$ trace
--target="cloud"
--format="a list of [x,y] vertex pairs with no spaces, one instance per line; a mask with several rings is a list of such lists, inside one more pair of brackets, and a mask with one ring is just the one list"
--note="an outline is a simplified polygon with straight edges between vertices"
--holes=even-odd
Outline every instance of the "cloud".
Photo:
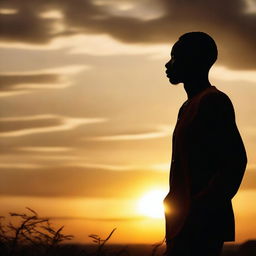
[[15,85],[20,84],[26,84],[28,88],[29,86],[29,84],[43,84],[54,83],[58,82],[59,77],[55,74],[43,74],[45,75],[40,74],[34,75],[35,74],[27,75],[16,75],[0,74],[1,91],[2,90],[11,89],[15,89]]
[[170,163],[166,163],[150,165],[113,165],[107,164],[95,163],[81,162],[77,161],[70,164],[67,164],[67,166],[83,167],[85,168],[102,169],[114,171],[128,171],[146,169],[152,171],[152,170],[157,171],[165,171],[169,170],[170,166]]
[[256,71],[251,71],[245,70],[237,71],[231,70],[223,66],[215,66],[211,71],[211,77],[215,79],[227,81],[243,81],[252,83],[256,83]]
[[129,198],[136,197],[145,189],[165,184],[168,179],[168,173],[145,170],[121,171],[113,171],[106,169],[76,167],[72,166],[56,166],[58,167],[39,168],[32,171],[19,168],[1,168],[0,177],[0,195],[21,196],[54,197],[81,197],[120,198],[124,197]]
[[12,13],[3,13],[0,15],[1,31],[1,36],[2,40],[21,41],[31,42],[36,43],[45,43],[49,41],[51,37],[51,28],[54,21],[48,20],[44,22],[41,22],[41,18],[37,17],[37,13],[41,6],[39,5],[34,5],[33,8],[29,7],[31,3],[28,2],[24,3],[18,3],[18,1],[11,1],[8,3],[2,1],[0,7],[4,7],[0,9],[16,9],[19,11]]
[[0,137],[15,137],[29,135],[33,134],[48,133],[71,130],[76,128],[81,125],[88,124],[97,123],[107,121],[103,118],[74,118],[49,114],[44,115],[25,116],[11,117],[4,117],[0,118],[1,130]]
[[18,12],[18,10],[17,9],[7,8],[1,8],[0,10],[0,14],[5,15],[11,15],[19,13]]
[[42,12],[38,15],[42,18],[49,19],[63,19],[63,15],[61,11],[57,10],[49,10],[47,11]]
[[168,127],[163,126],[159,131],[155,132],[150,132],[131,134],[120,134],[105,136],[92,137],[88,138],[88,140],[105,141],[112,141],[129,140],[138,140],[151,139],[163,137],[168,136],[170,136],[170,129],[171,129],[168,125]]
[[[32,171],[31,169],[12,168],[5,168],[2,166],[0,174],[0,194],[4,196],[24,196],[47,197],[75,197],[108,198],[127,198],[132,199],[137,197],[143,191],[149,190],[153,187],[167,187],[168,176],[169,172],[162,172],[145,169],[124,170],[120,171],[92,167],[59,166],[43,168],[38,168]],[[255,182],[256,176],[255,170],[247,170],[241,186],[241,190],[255,190],[256,188]]]
[[132,0],[126,1],[128,0],[122,1],[110,0],[106,1],[102,0],[92,0],[92,3],[95,5],[105,9],[104,10],[106,13],[115,17],[122,17],[135,18],[141,20],[153,20],[158,18],[164,15],[165,11],[164,6],[161,1],[149,0],[139,0],[141,1]]
[[72,83],[69,76],[80,72],[83,70],[89,69],[89,66],[77,65],[72,66],[68,66],[60,67],[49,69],[39,69],[34,71],[26,72],[25,71],[21,72],[10,72],[0,73],[0,81],[1,87],[0,96],[4,97],[8,96],[12,96],[16,95],[20,93],[28,93],[34,90],[43,89],[56,89],[65,88],[72,85]]
[[[51,50],[65,49],[68,54],[77,56],[82,54],[84,55],[86,54],[92,56],[107,56],[120,55],[124,56],[133,55],[146,55],[152,58],[165,59],[169,56],[170,48],[170,42],[166,43],[138,43],[128,44],[124,42],[119,41],[107,34],[86,34],[78,33],[78,34],[67,36],[61,36],[54,38],[46,45],[41,45],[27,44],[16,42],[11,44],[11,45],[7,42],[0,42],[0,47],[3,49],[11,49],[11,47],[22,50],[39,50],[45,52]],[[95,49],[95,45],[97,45],[97,49]]]
[[256,1],[254,0],[245,0],[246,7],[245,12],[249,14],[256,14]]
[[[159,43],[152,44],[142,43],[126,44],[125,42],[121,42],[113,38],[109,34],[91,35],[78,34],[76,35],[72,35],[68,37],[60,37],[53,39],[51,43],[49,43],[47,47],[51,49],[65,48],[69,49],[69,54],[88,54],[94,56],[101,56],[124,55],[149,55],[165,57],[166,59],[166,55],[170,50],[169,44]],[[95,49],[95,45],[97,45],[97,49]]]
[[66,152],[71,151],[74,149],[70,147],[18,147],[20,148],[15,148],[22,151],[36,152],[40,152],[44,153],[43,152],[47,153],[58,152]]
[[[205,31],[212,35],[216,40],[220,50],[220,63],[234,69],[255,69],[256,65],[254,55],[255,50],[256,36],[254,32],[256,28],[256,23],[255,6],[254,2],[247,0],[229,0],[221,2],[208,0],[188,1],[150,0],[136,1],[132,0],[122,1],[113,0],[109,1],[89,1],[78,0],[70,1],[66,0],[47,3],[44,1],[36,1],[29,0],[25,3],[13,0],[14,1],[6,1],[1,3],[1,9],[14,9],[19,11],[11,13],[1,13],[0,20],[2,29],[1,34],[2,41],[9,42],[20,42],[34,44],[45,44],[49,43],[54,39],[60,36],[71,36],[79,34],[92,34],[96,35],[106,34],[120,41],[127,43],[168,43],[176,41],[179,36],[184,32],[196,30]],[[97,52],[97,46],[94,51]]]
[[37,168],[41,168],[43,166],[38,164],[24,163],[0,163],[0,168],[11,169],[33,169],[33,170]]
[[14,72],[16,71],[8,72],[3,73],[6,75],[28,75],[26,76],[33,75],[46,75],[50,73],[50,72],[60,74],[58,75],[70,74],[70,75],[79,73],[79,72],[90,69],[90,66],[84,65],[65,65],[67,66],[63,66],[51,68],[38,69],[33,71]]
[[[109,170],[114,171],[124,171],[138,169],[142,169],[142,166],[126,165],[113,165],[107,164],[95,163],[81,162],[77,162],[77,161],[75,162],[67,165],[78,167],[88,168]],[[145,166],[144,167],[145,169]]]
[[0,92],[0,97],[7,97],[14,96],[18,96],[32,92],[28,90],[19,90],[17,91],[4,91]]

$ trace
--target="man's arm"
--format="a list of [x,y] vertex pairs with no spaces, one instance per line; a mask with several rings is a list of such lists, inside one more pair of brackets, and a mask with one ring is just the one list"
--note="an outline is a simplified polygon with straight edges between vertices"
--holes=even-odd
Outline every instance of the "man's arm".
[[208,154],[211,154],[216,170],[205,189],[196,194],[192,199],[194,202],[209,201],[207,200],[216,201],[227,199],[232,199],[238,190],[242,180],[247,162],[246,152],[240,135],[236,125],[233,106],[229,98],[225,94],[219,93],[217,94],[210,95],[201,101],[199,112],[199,117],[201,121],[201,129],[203,130],[202,134],[207,134],[207,137],[202,139]]

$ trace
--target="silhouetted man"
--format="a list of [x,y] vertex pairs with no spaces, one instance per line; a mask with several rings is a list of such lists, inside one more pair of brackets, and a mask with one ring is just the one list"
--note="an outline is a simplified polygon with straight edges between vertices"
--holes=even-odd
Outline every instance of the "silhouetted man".
[[235,115],[232,103],[228,96],[209,83],[208,76],[209,71],[217,58],[217,48],[213,39],[208,35],[202,32],[192,32],[182,35],[172,48],[170,61],[165,65],[167,76],[172,84],[183,83],[188,98],[180,108],[176,125],[173,135],[173,144],[170,177],[170,191],[164,200],[166,223],[166,243],[167,247],[166,254],[172,256],[215,256],[220,255],[224,241],[235,241],[234,218],[231,200],[237,192],[243,177],[247,162],[246,152],[235,121]]

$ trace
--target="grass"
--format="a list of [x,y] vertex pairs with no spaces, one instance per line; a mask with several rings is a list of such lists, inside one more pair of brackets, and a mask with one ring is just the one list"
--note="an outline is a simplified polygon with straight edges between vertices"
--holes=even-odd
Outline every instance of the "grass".
[[[89,236],[92,240],[92,245],[80,245],[64,242],[71,241],[75,236],[64,233],[64,226],[56,228],[52,225],[49,219],[40,217],[37,212],[27,207],[27,213],[17,213],[11,212],[9,213],[11,221],[7,222],[5,216],[0,216],[0,255],[4,256],[83,256],[135,256],[140,255],[147,256],[158,256],[163,255],[165,239],[159,243],[154,244],[150,247],[135,245],[133,246],[107,245],[108,241],[110,240],[116,229],[115,227],[105,239],[96,234],[90,234]],[[256,255],[256,240],[252,240],[244,243],[239,246],[225,246],[222,256],[249,256]]]
[[[53,227],[48,218],[43,218],[38,215],[38,213],[30,208],[26,207],[28,213],[16,213],[10,212],[11,221],[6,222],[4,216],[0,216],[0,255],[7,256],[20,256],[24,255],[29,256],[63,256],[67,255],[78,256],[113,256],[130,255],[127,248],[119,248],[113,251],[113,247],[110,251],[110,248],[106,248],[106,244],[114,233],[116,228],[111,231],[107,237],[103,240],[98,234],[90,234],[89,236],[94,244],[92,247],[78,249],[79,246],[63,244],[65,242],[72,240],[74,236],[65,234],[63,230],[64,226],[57,228]],[[164,243],[163,242],[153,245],[152,256],[156,256],[158,248]]]

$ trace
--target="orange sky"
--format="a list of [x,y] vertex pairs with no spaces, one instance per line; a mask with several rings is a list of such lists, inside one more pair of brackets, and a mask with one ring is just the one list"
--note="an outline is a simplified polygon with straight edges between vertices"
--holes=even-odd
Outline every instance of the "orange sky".
[[187,99],[182,85],[171,86],[166,78],[164,65],[169,59],[171,46],[183,32],[198,30],[205,31],[214,37],[219,48],[219,59],[210,74],[212,84],[229,95],[235,107],[237,123],[246,147],[248,158],[248,166],[241,189],[233,201],[236,217],[236,241],[240,242],[256,237],[254,217],[256,213],[254,199],[256,195],[256,161],[255,157],[256,129],[256,89],[255,34],[256,4],[252,1],[230,0],[220,4],[207,0],[201,0],[193,5],[188,1],[148,0],[121,0],[53,1],[21,1],[11,0],[0,3],[0,84],[0,144],[0,193],[1,215],[6,215],[11,211],[23,212],[27,206],[37,211],[39,215],[51,217],[56,225],[65,225],[66,232],[75,235],[75,241],[89,242],[88,234],[96,233],[105,237],[114,227],[118,228],[110,241],[120,243],[154,243],[162,240],[164,235],[164,218],[151,218],[137,209],[144,195],[157,189],[167,193],[171,147],[171,138],[179,107]]

